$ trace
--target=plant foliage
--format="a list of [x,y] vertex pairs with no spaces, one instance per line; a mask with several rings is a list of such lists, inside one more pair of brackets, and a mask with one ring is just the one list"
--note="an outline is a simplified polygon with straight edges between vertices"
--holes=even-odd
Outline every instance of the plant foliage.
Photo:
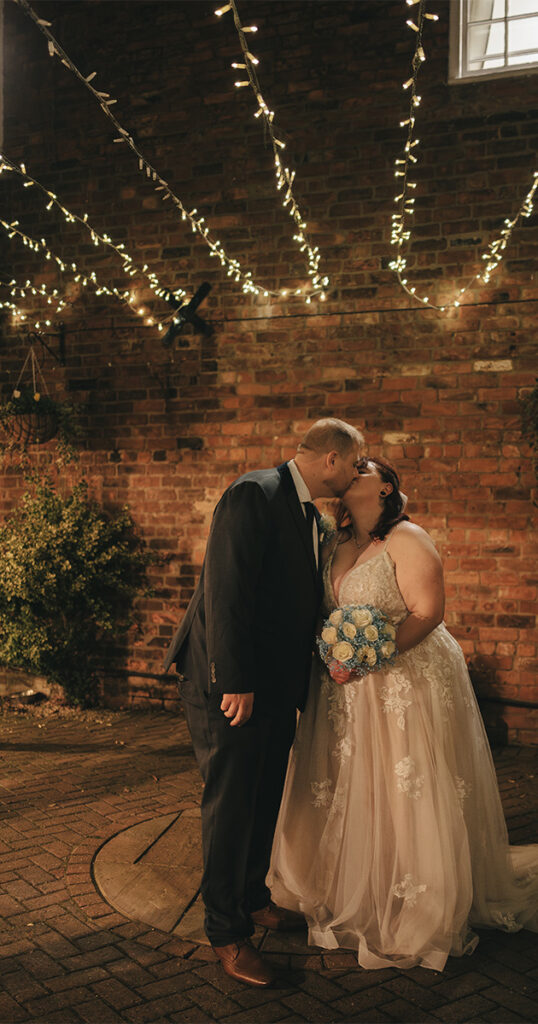
[[33,476],[19,506],[0,528],[0,661],[9,666],[22,667],[62,685],[69,703],[88,707],[97,702],[100,643],[105,637],[124,633],[134,621],[133,601],[145,586],[147,566],[155,559],[135,533],[133,521],[126,507],[110,516],[95,501],[89,500],[86,480],[78,483],[66,497],[59,493],[50,477]]

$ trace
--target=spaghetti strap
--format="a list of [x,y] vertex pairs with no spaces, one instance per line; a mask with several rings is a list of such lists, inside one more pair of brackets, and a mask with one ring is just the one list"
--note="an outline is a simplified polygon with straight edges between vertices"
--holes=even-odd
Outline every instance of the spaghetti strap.
[[400,523],[397,523],[389,532],[385,540],[382,550],[386,551],[389,543],[392,538],[397,530]]

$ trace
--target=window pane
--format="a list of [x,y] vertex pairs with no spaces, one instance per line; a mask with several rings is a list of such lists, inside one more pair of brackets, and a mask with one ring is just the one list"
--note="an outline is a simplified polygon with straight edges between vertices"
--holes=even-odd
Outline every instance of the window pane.
[[538,50],[532,53],[513,55],[509,56],[508,61],[508,66],[531,64],[538,64]]
[[538,46],[538,16],[521,19],[508,22],[508,48],[509,52],[521,50],[528,50]]
[[522,15],[527,14],[533,14],[538,13],[538,0],[508,0],[508,16]]
[[478,25],[469,28],[468,39],[468,58],[470,62],[486,57],[488,55],[494,55],[504,54],[504,35],[505,27],[503,23],[495,23],[491,25]]
[[[472,22],[490,20],[494,15],[494,0],[470,0],[469,6],[468,23]],[[504,8],[500,13],[500,17],[504,17]]]

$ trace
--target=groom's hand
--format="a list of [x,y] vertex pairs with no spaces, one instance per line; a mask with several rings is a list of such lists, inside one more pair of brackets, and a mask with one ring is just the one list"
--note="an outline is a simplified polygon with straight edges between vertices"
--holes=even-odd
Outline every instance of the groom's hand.
[[240,726],[244,724],[248,721],[252,714],[254,702],[254,693],[225,694],[223,694],[220,707],[224,714],[230,721],[230,726]]

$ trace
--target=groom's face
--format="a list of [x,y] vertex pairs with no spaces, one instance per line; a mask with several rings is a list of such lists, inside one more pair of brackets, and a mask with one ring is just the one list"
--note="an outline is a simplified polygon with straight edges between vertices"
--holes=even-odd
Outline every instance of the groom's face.
[[328,459],[328,474],[327,483],[331,490],[334,497],[341,497],[358,476],[358,464],[360,460],[360,453],[358,445],[353,445],[349,452],[345,454],[341,454],[335,451],[330,453]]

